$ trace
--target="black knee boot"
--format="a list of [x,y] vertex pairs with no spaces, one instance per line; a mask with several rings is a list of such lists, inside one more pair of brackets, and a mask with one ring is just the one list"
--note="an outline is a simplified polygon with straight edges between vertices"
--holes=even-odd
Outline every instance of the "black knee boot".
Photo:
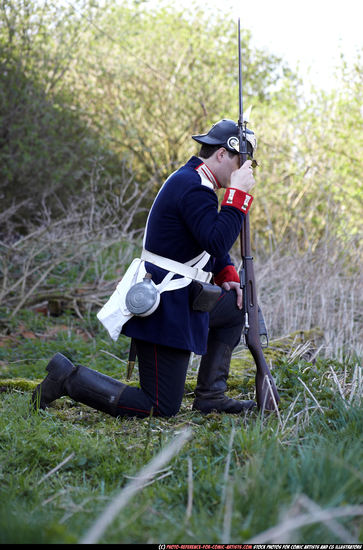
[[53,401],[62,396],[69,396],[76,401],[83,403],[95,409],[109,414],[113,416],[118,416],[116,408],[121,394],[127,386],[119,381],[89,368],[81,365],[76,366],[61,353],[57,353],[53,357],[46,368],[48,375],[37,387],[33,393],[32,397],[32,401],[34,408],[45,408]]
[[254,408],[257,404],[253,401],[239,401],[228,397],[224,394],[227,388],[227,383],[232,353],[232,349],[225,343],[209,339],[207,354],[202,357],[199,369],[195,394],[195,399],[193,405],[193,410],[197,410],[204,413],[208,413],[214,410],[218,412],[233,413],[239,413]]

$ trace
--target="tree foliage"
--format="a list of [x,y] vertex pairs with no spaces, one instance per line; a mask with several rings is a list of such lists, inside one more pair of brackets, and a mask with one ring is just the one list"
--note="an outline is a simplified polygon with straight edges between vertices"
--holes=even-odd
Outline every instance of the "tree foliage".
[[[154,12],[149,10],[111,3],[93,24],[85,38],[84,46],[89,54],[81,56],[77,65],[67,74],[68,88],[75,90],[80,110],[87,104],[86,116],[91,127],[95,128],[105,138],[108,146],[120,156],[132,154],[135,171],[141,179],[157,173],[159,182],[189,156],[192,148],[190,136],[208,127],[218,119],[228,116],[236,118],[238,105],[236,50],[236,30],[231,21],[220,18],[209,22],[200,10],[186,18],[183,14],[165,9]],[[268,88],[274,83],[281,62],[276,58],[250,49],[250,36],[246,32],[246,97],[266,100]]]
[[45,200],[54,207],[57,201],[65,199],[71,193],[79,191],[81,181],[89,175],[88,157],[97,153],[97,136],[93,135],[68,101],[69,94],[64,89],[64,76],[75,53],[74,49],[82,30],[83,22],[73,20],[69,14],[61,12],[45,3],[15,0],[1,2],[0,51],[0,156],[1,168],[0,187],[1,199],[4,209],[11,207],[10,213],[19,228],[29,215],[33,216],[39,211],[41,202]]
[[[93,167],[102,165],[106,181],[112,180],[121,186],[125,163],[141,187],[150,186],[150,195],[142,202],[147,206],[165,177],[198,150],[190,136],[208,129],[211,124],[224,117],[238,119],[238,76],[236,24],[233,17],[216,15],[210,18],[198,6],[189,11],[166,7],[151,9],[147,3],[134,1],[118,3],[107,1],[101,5],[91,0],[79,0],[55,5],[46,1],[0,0],[0,193],[7,220],[14,219],[21,224],[25,215],[37,213],[42,200],[54,212],[90,186]],[[252,215],[254,233],[264,248],[282,241],[295,241],[303,248],[315,247],[329,227],[339,234],[359,232],[361,206],[359,197],[362,156],[361,121],[362,91],[360,57],[352,68],[342,60],[341,88],[328,94],[315,89],[309,101],[302,95],[298,79],[278,57],[255,48],[250,33],[243,31],[244,105],[253,105],[251,125],[259,140],[256,199]],[[101,205],[103,188],[99,185],[99,200]],[[18,210],[25,201],[27,210]]]

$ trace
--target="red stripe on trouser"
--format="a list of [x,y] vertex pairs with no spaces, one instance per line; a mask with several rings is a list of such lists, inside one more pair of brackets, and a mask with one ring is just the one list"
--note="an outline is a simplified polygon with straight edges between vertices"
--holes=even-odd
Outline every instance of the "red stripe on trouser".
[[148,414],[150,413],[150,411],[142,409],[135,408],[133,407],[129,407],[121,405],[118,405],[119,408],[124,409],[140,412]]

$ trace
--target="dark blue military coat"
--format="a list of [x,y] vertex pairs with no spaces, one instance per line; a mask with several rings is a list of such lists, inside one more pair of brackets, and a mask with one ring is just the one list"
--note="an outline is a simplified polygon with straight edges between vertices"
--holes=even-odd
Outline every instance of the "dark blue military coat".
[[[145,242],[145,248],[151,252],[184,263],[199,255],[204,249],[212,256],[204,270],[213,272],[216,284],[221,284],[225,281],[238,280],[238,276],[229,256],[229,251],[240,233],[244,214],[252,201],[252,197],[238,190],[228,189],[219,211],[217,195],[213,189],[220,186],[212,173],[198,157],[192,157],[186,164],[169,177],[156,198],[149,217]],[[162,293],[159,308],[148,317],[133,317],[124,325],[122,333],[128,336],[159,344],[189,350],[201,355],[206,352],[209,317],[209,313],[193,311],[191,307],[192,286]],[[152,274],[153,281],[158,285],[168,272],[152,264],[146,262],[146,270]]]

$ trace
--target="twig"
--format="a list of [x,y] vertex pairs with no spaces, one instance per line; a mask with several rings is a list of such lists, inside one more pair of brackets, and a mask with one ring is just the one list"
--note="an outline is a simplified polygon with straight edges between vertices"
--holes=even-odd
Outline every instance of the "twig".
[[[351,533],[341,525],[333,518],[325,521],[325,525],[337,536],[345,543],[354,543],[355,540]],[[298,497],[297,502],[300,504],[308,511],[312,514],[315,514],[322,511],[322,508],[316,503],[308,497],[303,494]]]
[[351,385],[351,389],[349,399],[349,403],[353,403],[352,402],[354,395],[356,386],[357,374],[358,369],[358,365],[357,364],[354,370],[353,377]]
[[116,359],[122,363],[127,363],[127,361],[122,359],[115,355],[110,352],[109,352],[106,350],[100,350],[100,352],[104,353],[114,358],[115,359]]
[[310,390],[306,385],[301,379],[300,377],[297,377],[298,379],[302,384],[308,392],[314,401],[321,412],[324,412],[322,408],[318,402],[315,397]]
[[223,530],[221,543],[226,544],[230,542],[231,525],[232,521],[233,503],[233,484],[228,484],[226,493],[225,510],[223,522]]
[[282,427],[282,423],[281,418],[276,400],[274,394],[270,381],[268,375],[265,375],[265,381],[266,381],[274,404],[275,410],[277,414],[279,421],[280,427]]
[[40,481],[38,481],[37,485],[39,485],[54,473],[56,472],[73,458],[75,454],[73,451],[68,457],[67,457],[59,464],[44,476],[42,477]]
[[57,265],[63,261],[62,259],[58,259],[50,265],[50,266],[42,275],[36,282],[24,297],[20,300],[18,304],[13,311],[10,316],[10,318],[14,317],[26,301],[28,298],[47,276]]
[[188,499],[185,517],[185,521],[189,520],[192,514],[193,500],[193,475],[192,464],[192,460],[189,456],[188,459]]
[[334,370],[331,366],[329,367],[332,373],[333,377],[334,380],[337,386],[341,397],[344,404],[345,408],[347,408],[347,403],[346,405],[344,394],[341,386]]
[[224,483],[221,501],[222,506],[224,505],[226,496],[226,492],[228,484],[229,473],[230,465],[231,455],[235,433],[235,428],[233,424],[231,431],[228,448],[228,454],[227,452],[226,463],[224,473]]
[[[165,468],[163,468],[157,471],[154,471],[154,476],[157,474],[163,474],[163,478],[165,473],[168,473],[166,474],[172,473],[168,467]],[[137,476],[124,475],[125,478],[130,480],[141,479],[141,475],[139,474],[135,475]],[[147,482],[149,478],[147,476],[145,479],[146,483]]]
[[351,390],[349,399],[349,403],[352,403],[354,396],[354,394],[357,394],[358,398],[358,402],[359,404],[362,396],[362,368],[358,365],[355,366],[352,382],[351,385]]
[[331,521],[335,518],[351,516],[359,516],[363,515],[363,506],[344,506],[346,507],[334,508],[326,510],[322,510],[309,514],[302,514],[284,521],[279,524],[260,533],[255,536],[247,542],[252,544],[261,543],[267,543],[272,540],[281,540],[281,537],[287,533],[311,524]]
[[167,472],[162,475],[161,475],[156,478],[146,482],[145,483],[143,487],[146,487],[152,485],[152,484],[173,474],[173,470],[168,470]]
[[307,340],[307,342],[298,345],[296,349],[292,352],[288,360],[289,364],[293,362],[296,358],[301,356],[306,352],[310,350],[311,346],[311,342]]
[[288,413],[282,427],[282,430],[283,432],[287,424],[287,422],[292,412],[297,401],[300,396],[300,391],[298,394],[291,405],[290,405]]
[[340,383],[334,370],[330,365],[329,367],[330,371],[332,372],[333,378],[338,388],[340,395],[343,400],[345,400],[344,394]]
[[229,481],[229,475],[231,456],[235,434],[235,427],[236,426],[232,425],[228,448],[228,451],[226,459],[226,463],[224,471],[223,482],[223,487],[221,499],[221,511],[223,512],[224,507],[223,524],[223,530],[221,542],[225,543],[229,542],[230,532],[231,526],[233,498],[233,485]]
[[181,449],[186,442],[191,438],[192,434],[191,430],[186,429],[173,441],[155,457],[140,471],[139,475],[136,479],[129,482],[121,491],[109,504],[91,527],[79,541],[80,544],[96,544],[110,523],[114,520],[118,513],[124,508],[134,495],[144,487],[146,481],[151,479],[160,468],[167,464]]
[[[30,270],[31,271],[26,270],[27,272],[17,279],[12,285],[7,288],[4,287],[4,289],[0,297],[1,301],[6,295],[10,294],[20,286],[24,287],[23,286],[26,279],[26,278],[35,273],[38,271],[40,271],[46,267],[46,266],[53,265],[53,260],[47,260],[46,262],[40,263]],[[5,268],[8,270],[8,267]],[[27,259],[26,262],[28,261]]]

